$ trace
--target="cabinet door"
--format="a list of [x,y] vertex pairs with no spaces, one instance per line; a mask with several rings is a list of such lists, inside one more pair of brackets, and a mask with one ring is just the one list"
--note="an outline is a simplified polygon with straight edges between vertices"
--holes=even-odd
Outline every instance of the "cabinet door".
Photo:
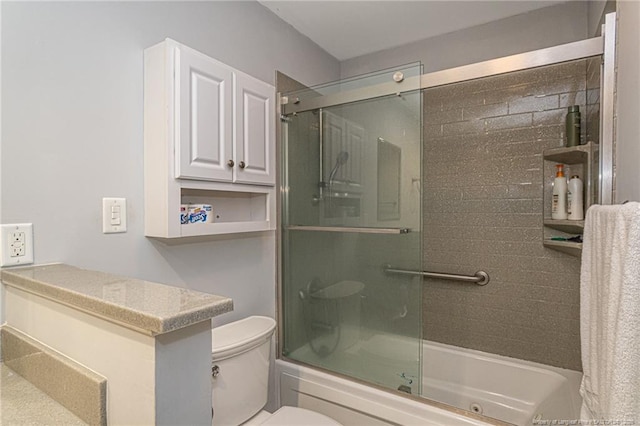
[[272,86],[254,79],[241,73],[237,73],[235,84],[236,107],[235,112],[235,152],[236,164],[234,181],[240,183],[275,185],[275,130],[274,126],[275,112],[275,92]]
[[231,181],[233,169],[227,164],[233,157],[232,146],[233,72],[227,67],[193,50],[180,46],[175,53],[175,158],[175,178]]

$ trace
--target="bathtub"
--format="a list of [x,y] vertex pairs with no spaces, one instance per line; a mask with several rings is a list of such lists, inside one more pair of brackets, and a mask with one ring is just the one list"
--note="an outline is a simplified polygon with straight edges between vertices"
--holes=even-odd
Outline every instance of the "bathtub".
[[[531,425],[535,420],[578,419],[581,400],[578,391],[582,373],[423,340],[423,359],[421,395],[437,403],[429,404],[407,398],[284,360],[276,360],[276,367],[281,405],[299,406],[323,413],[346,425],[479,425],[508,423],[518,425]],[[397,359],[399,353],[412,353],[400,350],[403,344],[408,344],[406,338],[390,335],[374,335],[355,349],[367,365],[367,371],[377,376],[370,379],[375,382],[396,384],[391,380],[400,378],[401,373],[396,367],[408,360]],[[412,393],[421,392],[413,383]],[[499,421],[483,418],[479,414]]]

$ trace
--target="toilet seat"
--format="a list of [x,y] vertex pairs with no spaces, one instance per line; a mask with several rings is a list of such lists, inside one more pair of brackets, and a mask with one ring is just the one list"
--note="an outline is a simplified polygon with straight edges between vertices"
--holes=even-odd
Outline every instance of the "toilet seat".
[[342,426],[341,424],[326,416],[306,409],[296,407],[284,406],[279,409],[263,422],[260,424],[266,426],[332,426]]

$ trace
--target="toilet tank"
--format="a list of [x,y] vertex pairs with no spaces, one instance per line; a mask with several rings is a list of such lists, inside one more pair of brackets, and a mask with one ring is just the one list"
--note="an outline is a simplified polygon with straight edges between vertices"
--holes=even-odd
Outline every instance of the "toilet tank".
[[212,329],[212,365],[218,367],[216,376],[212,378],[212,406],[214,411],[213,426],[239,425],[258,413],[266,405],[268,394],[268,382],[270,359],[270,344],[276,323],[271,317],[253,316]]

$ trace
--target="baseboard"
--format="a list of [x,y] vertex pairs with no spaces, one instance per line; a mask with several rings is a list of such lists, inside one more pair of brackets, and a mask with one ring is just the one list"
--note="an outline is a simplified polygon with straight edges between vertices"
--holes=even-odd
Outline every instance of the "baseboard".
[[23,333],[4,324],[0,332],[2,357],[4,364],[55,400],[88,424],[95,425],[107,425],[106,414],[106,379],[102,376],[35,340]]

